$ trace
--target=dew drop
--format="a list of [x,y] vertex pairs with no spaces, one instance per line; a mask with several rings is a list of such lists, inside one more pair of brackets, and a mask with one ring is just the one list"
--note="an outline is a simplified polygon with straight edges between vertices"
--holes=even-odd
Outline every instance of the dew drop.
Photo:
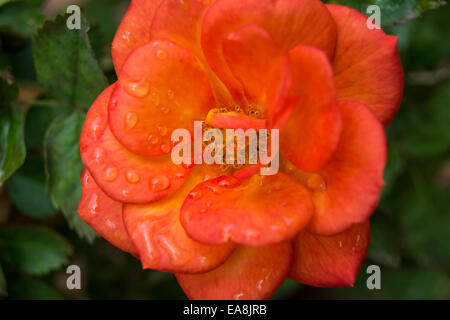
[[94,215],[98,213],[98,195],[94,193],[91,197],[89,201],[88,208],[88,212],[92,215]]
[[96,163],[100,163],[104,161],[105,155],[104,150],[98,147],[98,148],[95,149],[93,154],[94,160]]
[[170,100],[174,100],[175,99],[175,95],[173,91],[170,89],[168,89],[167,93],[168,97]]
[[167,176],[163,175],[162,175],[155,177],[151,182],[151,187],[152,191],[156,191],[154,192],[166,190],[170,186],[170,182]]
[[161,106],[161,108],[160,108],[162,113],[164,114],[168,114],[170,111],[169,107],[165,106]]
[[102,121],[102,120],[99,116],[92,121],[92,128],[94,141],[98,139],[99,138],[101,133],[100,130],[101,125]]
[[193,200],[197,200],[201,198],[202,197],[202,193],[199,191],[193,191],[189,193],[188,196],[190,198]]
[[326,188],[326,183],[322,176],[316,173],[314,173],[308,178],[307,183],[308,188],[313,189],[311,190],[317,191],[322,190],[320,191],[325,191],[327,187]]
[[163,137],[167,135],[168,131],[167,127],[163,126],[158,126],[157,128],[161,136]]
[[149,135],[147,139],[147,140],[150,144],[155,145],[159,142],[159,138],[157,136]]
[[109,106],[110,109],[116,109],[118,105],[118,102],[116,98],[112,98],[110,101]]
[[222,187],[232,188],[240,184],[240,182],[237,178],[230,176],[222,176],[216,179],[216,184]]
[[168,52],[165,50],[160,48],[156,50],[156,55],[157,59],[162,60],[166,60],[168,56]]
[[105,223],[108,228],[112,229],[116,229],[116,224],[112,221],[108,219],[106,219]]
[[122,194],[124,197],[128,197],[129,195],[129,191],[125,189],[122,190]]
[[135,127],[136,124],[138,120],[138,118],[137,114],[133,112],[128,112],[125,117],[124,124],[125,129],[129,130]]
[[118,174],[118,170],[115,166],[111,165],[106,168],[104,172],[104,178],[108,181],[112,181],[116,179]]
[[161,147],[161,151],[164,153],[169,153],[170,151],[170,146],[167,144],[162,144]]
[[342,248],[343,244],[342,241],[339,241],[339,248]]
[[133,170],[128,170],[125,175],[126,179],[129,183],[135,184],[135,183],[139,182],[140,178],[137,172]]
[[156,92],[152,92],[151,95],[151,101],[155,106],[159,106],[160,102],[160,98],[158,93]]
[[203,214],[207,212],[207,208],[201,208],[200,211],[201,214]]
[[142,98],[148,95],[150,89],[150,85],[149,84],[145,79],[142,79],[138,81],[126,81],[125,84],[125,89],[127,93],[133,96],[138,98]]

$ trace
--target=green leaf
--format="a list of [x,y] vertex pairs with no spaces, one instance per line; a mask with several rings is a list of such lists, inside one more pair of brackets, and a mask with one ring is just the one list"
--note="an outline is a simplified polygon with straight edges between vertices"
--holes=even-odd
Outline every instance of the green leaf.
[[[8,107],[3,105],[0,109],[0,186],[23,164],[26,154],[24,140],[24,117],[22,112],[18,107],[14,106]],[[1,97],[1,102],[5,103],[9,103],[14,96],[13,90],[18,90],[8,84],[2,79],[0,79],[0,91],[7,94]]]
[[9,2],[11,2],[11,0],[0,0],[0,6],[2,6]]
[[95,239],[96,233],[78,216],[77,209],[81,196],[81,188],[80,175],[83,168],[79,151],[79,139],[84,119],[84,114],[77,112],[72,113],[59,118],[52,122],[46,133],[44,144],[47,178],[47,188],[53,203],[55,207],[61,209],[69,223],[70,227],[75,229],[79,235],[91,242]]
[[31,107],[28,111],[26,116],[25,133],[25,141],[27,149],[42,153],[44,139],[46,130],[53,120],[62,115],[70,111],[70,108],[49,106],[47,107]]
[[29,277],[21,277],[15,279],[9,283],[9,290],[8,299],[17,300],[61,300],[63,299],[62,295],[58,292],[51,286],[42,280]]
[[395,228],[391,220],[380,212],[377,212],[371,217],[370,221],[371,225],[370,230],[370,243],[367,255],[378,264],[394,268],[398,268],[401,260],[400,245],[398,237],[398,232]]
[[0,229],[0,259],[26,273],[33,275],[42,275],[58,269],[68,263],[68,256],[72,253],[72,249],[68,242],[60,236],[47,228],[35,227],[16,226],[14,227],[7,227]]
[[43,161],[28,158],[23,166],[8,180],[7,189],[10,197],[15,206],[23,213],[35,218],[39,218],[40,219],[48,217],[54,214],[55,210],[50,199],[46,194],[45,181],[45,173]]
[[0,264],[0,297],[3,296],[7,295],[7,289],[5,276],[3,272],[2,266]]
[[39,81],[46,90],[47,93],[56,99],[66,103],[75,108],[84,110],[88,110],[95,99],[107,85],[106,79],[103,74],[96,60],[87,35],[89,28],[86,19],[82,16],[81,26],[81,30],[69,30],[66,25],[68,15],[56,17],[55,21],[47,21],[34,37],[34,56],[36,69]]
[[414,157],[419,158],[430,157],[445,153],[450,150],[450,109],[447,102],[450,101],[450,81],[447,81],[438,87],[433,97],[426,105],[421,108],[416,108],[410,112],[409,128],[405,133],[402,139],[401,144],[402,150]]
[[18,35],[24,38],[29,38],[44,21],[44,16],[41,11],[41,7],[44,1],[42,0],[17,0],[13,2],[6,0],[0,0],[0,30],[4,30]]
[[365,14],[367,14],[367,8],[371,5],[378,5],[381,10],[381,22],[382,26],[391,26],[401,24],[409,21],[421,16],[421,14],[427,10],[435,9],[445,4],[445,1],[441,0],[394,0],[396,1],[388,0],[333,0],[326,2],[337,4],[345,5],[356,9]]
[[397,271],[382,272],[382,291],[384,299],[449,299],[450,279],[446,274],[436,270],[432,270],[413,268],[403,268]]

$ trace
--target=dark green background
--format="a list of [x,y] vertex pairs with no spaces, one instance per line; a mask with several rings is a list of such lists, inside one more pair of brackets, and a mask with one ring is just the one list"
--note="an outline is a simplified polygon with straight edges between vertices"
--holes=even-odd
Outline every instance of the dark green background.
[[[71,113],[71,106],[61,102],[51,86],[43,85],[47,90],[39,90],[33,56],[32,36],[45,19],[40,10],[43,0],[18,0],[0,7],[0,76],[14,79],[20,89],[19,99],[11,104],[26,114],[24,137],[27,151],[25,162],[0,189],[0,298],[15,299],[146,299],[185,298],[173,275],[141,269],[140,262],[99,238],[93,241],[93,233],[78,222],[72,215],[77,193],[70,189],[71,176],[58,176],[63,169],[47,164],[47,179],[44,162],[44,140],[47,132],[48,163],[61,163],[58,158],[70,153],[59,146],[74,139],[70,132],[51,137],[58,130],[72,131],[66,124],[67,117],[82,117],[83,113]],[[399,47],[405,75],[405,93],[400,111],[387,129],[389,148],[389,159],[385,174],[386,184],[379,207],[371,218],[372,230],[369,252],[354,288],[332,289],[316,289],[287,280],[273,297],[278,299],[323,298],[416,299],[450,299],[450,293],[450,76],[450,5],[424,12],[421,18],[390,28],[408,10],[407,18],[411,19],[432,1],[419,1],[421,5],[413,8],[404,6],[402,1],[364,1],[383,5],[388,15],[383,22],[386,32],[399,35]],[[88,33],[93,52],[110,83],[115,80],[110,53],[110,44],[129,1],[112,0],[104,1],[84,1],[81,6],[91,27]],[[65,269],[68,264],[77,264],[82,268],[83,290],[67,290]],[[380,265],[382,274],[382,289],[370,291],[366,287],[366,267],[371,264]],[[64,203],[64,187],[75,197],[72,203]],[[360,1],[332,1],[363,7]],[[47,9],[47,14],[61,13],[64,9]],[[80,161],[74,156],[63,161]],[[42,44],[35,52],[46,49]],[[47,129],[52,122],[52,131]],[[100,78],[96,83],[104,84]],[[81,109],[86,106],[75,105]]]

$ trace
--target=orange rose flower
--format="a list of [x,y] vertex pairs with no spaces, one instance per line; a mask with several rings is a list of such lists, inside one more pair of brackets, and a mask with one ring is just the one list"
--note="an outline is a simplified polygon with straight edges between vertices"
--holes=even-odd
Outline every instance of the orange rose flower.
[[[376,206],[383,184],[383,171],[386,160],[386,143],[383,125],[387,125],[396,113],[402,97],[403,77],[397,50],[397,37],[387,35],[380,29],[367,29],[365,16],[344,6],[326,5],[318,0],[133,0],[120,26],[112,44],[112,55],[118,80],[98,97],[87,114],[80,142],[81,157],[86,167],[82,175],[82,196],[78,213],[97,232],[114,245],[140,259],[144,268],[173,272],[187,296],[196,299],[261,299],[270,297],[286,277],[317,287],[352,286],[367,250],[369,241],[369,217]],[[171,160],[171,133],[180,127],[193,131],[194,120],[205,121],[210,127],[229,128],[262,126],[280,129],[280,170],[276,175],[262,176],[256,166],[178,165]]]

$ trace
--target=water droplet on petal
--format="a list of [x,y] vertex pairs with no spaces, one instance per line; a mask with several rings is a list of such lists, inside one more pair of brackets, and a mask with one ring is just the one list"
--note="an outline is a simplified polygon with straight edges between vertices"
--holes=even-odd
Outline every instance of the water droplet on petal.
[[152,191],[156,191],[154,192],[166,190],[170,185],[170,181],[167,176],[163,175],[162,175],[155,177],[151,182],[151,187]]
[[240,184],[239,178],[238,180],[237,178],[230,176],[222,176],[216,179],[216,184],[222,187],[232,188]]
[[99,129],[100,129],[102,121],[102,120],[99,116],[92,121],[92,128],[94,141],[98,139],[99,138],[101,133]]
[[168,131],[167,127],[163,126],[158,126],[157,128],[161,136],[163,137],[167,135]]
[[170,151],[170,146],[167,144],[162,144],[161,147],[162,152],[165,153],[169,153]]
[[170,100],[174,100],[175,99],[175,95],[173,91],[170,89],[168,89],[167,93],[168,97]]
[[138,182],[139,182],[140,178],[137,172],[133,170],[128,170],[126,173],[126,180],[130,183],[134,184]]
[[160,98],[158,93],[156,92],[152,92],[151,95],[151,101],[155,106],[159,106],[160,102]]
[[116,224],[112,221],[108,219],[106,219],[105,223],[108,228],[112,229],[116,229]]
[[104,172],[104,178],[108,181],[112,181],[116,179],[118,174],[118,170],[115,166],[111,165],[106,168]]
[[201,208],[200,211],[201,214],[203,214],[207,212],[207,208]]
[[89,201],[88,208],[88,212],[92,215],[94,215],[98,213],[98,195],[94,193],[91,197]]
[[102,163],[105,158],[105,153],[103,149],[98,147],[98,148],[95,149],[93,154],[94,160],[97,163]]
[[188,197],[192,199],[193,200],[197,200],[201,198],[202,197],[202,193],[199,191],[191,191],[188,195]]
[[117,108],[118,104],[118,102],[116,98],[115,97],[111,99],[109,104],[109,108],[112,109],[113,109]]
[[325,191],[326,189],[326,183],[322,176],[316,173],[314,173],[308,178],[307,183],[308,188],[315,191],[320,191],[318,190]]
[[342,241],[339,241],[339,248],[342,248],[343,244]]
[[122,194],[124,197],[128,197],[129,195],[129,191],[125,189],[122,190]]
[[164,114],[168,114],[170,112],[170,108],[166,106],[161,106],[161,108],[160,108],[162,113]]
[[125,129],[129,130],[135,127],[136,124],[138,120],[138,118],[137,114],[133,112],[128,112],[125,117],[124,124]]
[[156,55],[157,59],[162,60],[166,60],[168,56],[168,52],[165,50],[160,48],[156,50]]
[[147,140],[150,144],[155,145],[159,142],[159,138],[157,136],[149,135],[147,139]]
[[140,81],[126,81],[125,84],[125,89],[127,93],[133,96],[138,98],[142,98],[148,95],[150,89],[150,85],[149,84],[145,79],[141,79]]

